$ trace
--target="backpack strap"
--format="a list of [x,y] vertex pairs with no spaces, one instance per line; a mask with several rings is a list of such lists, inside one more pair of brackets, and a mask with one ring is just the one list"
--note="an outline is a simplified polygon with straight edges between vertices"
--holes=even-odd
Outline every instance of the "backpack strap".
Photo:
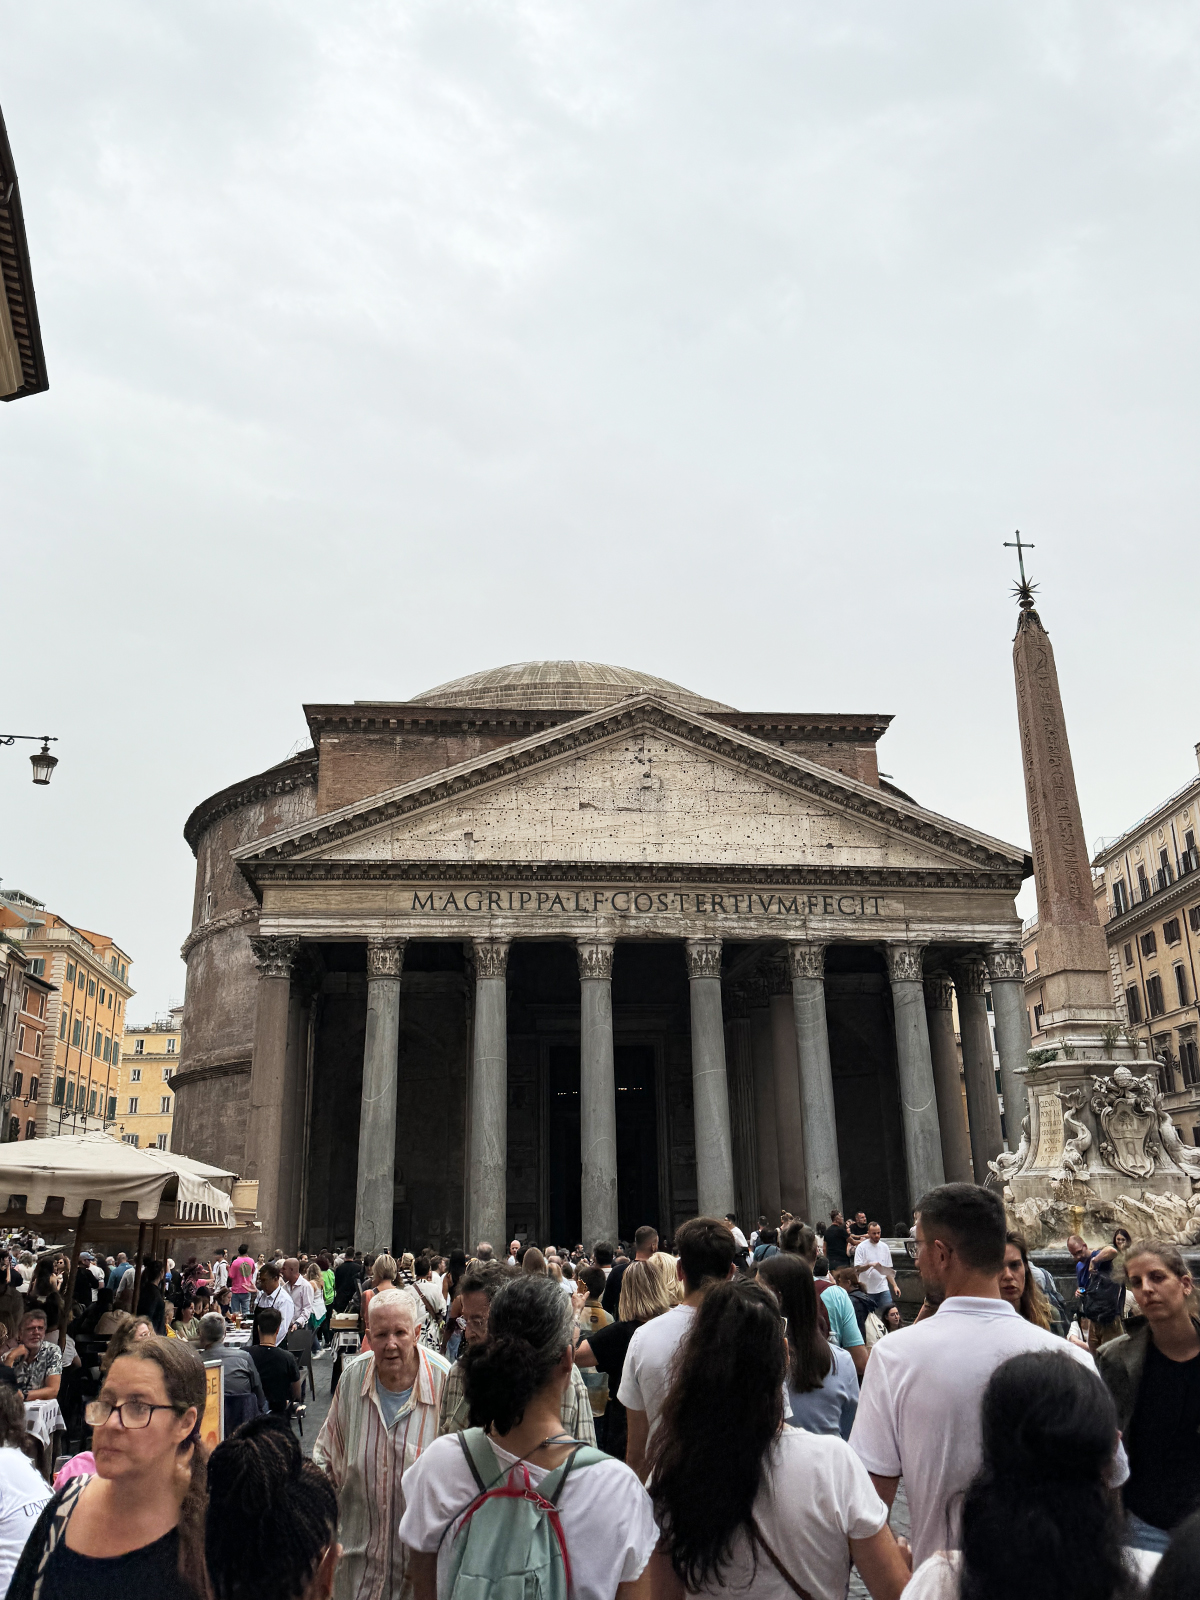
[[610,1458],[599,1450],[581,1441],[576,1441],[576,1447],[562,1464],[544,1477],[538,1487],[538,1491],[549,1504],[556,1507],[568,1476],[573,1469],[598,1464]]
[[[496,1476],[496,1469],[499,1464],[483,1427],[473,1427],[461,1431],[456,1435],[480,1494],[484,1493],[505,1475],[505,1468]],[[485,1473],[491,1481],[485,1483]]]

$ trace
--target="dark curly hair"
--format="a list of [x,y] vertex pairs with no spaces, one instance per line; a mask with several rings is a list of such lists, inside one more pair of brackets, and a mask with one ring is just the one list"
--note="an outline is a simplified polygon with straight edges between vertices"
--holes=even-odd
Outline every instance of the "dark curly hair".
[[764,1480],[767,1455],[782,1424],[782,1397],[787,1357],[778,1302],[769,1289],[748,1278],[735,1278],[708,1288],[678,1354],[676,1370],[651,1447],[649,1488],[665,1547],[675,1573],[690,1591],[720,1586],[739,1532],[749,1533],[754,1505]]
[[546,1385],[567,1348],[574,1345],[575,1322],[571,1302],[557,1282],[544,1275],[522,1274],[504,1285],[491,1302],[488,1340],[467,1350],[463,1363],[465,1392],[472,1426],[492,1426],[498,1434],[505,1434],[519,1424],[531,1399]]
[[962,1600],[1010,1600],[1015,1593],[1027,1600],[1107,1600],[1136,1593],[1137,1585],[1122,1557],[1123,1518],[1108,1482],[1117,1442],[1116,1412],[1109,1392],[1096,1373],[1064,1353],[1050,1351],[1018,1355],[995,1369],[982,1398],[982,1468],[965,1492],[962,1507]]
[[212,1452],[208,1464],[208,1507],[205,1528],[205,1555],[213,1600],[260,1600],[267,1594],[278,1600],[299,1600],[310,1585],[336,1533],[338,1510],[334,1487],[313,1462],[305,1458],[284,1417],[268,1415],[252,1418]]

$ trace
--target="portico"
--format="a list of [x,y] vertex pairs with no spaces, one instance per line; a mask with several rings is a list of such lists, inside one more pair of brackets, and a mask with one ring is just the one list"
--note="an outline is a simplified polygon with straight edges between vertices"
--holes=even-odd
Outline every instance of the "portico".
[[[232,857],[261,901],[254,947],[260,968],[250,1103],[291,1109],[264,1119],[247,1151],[267,1232],[314,1247],[350,1242],[371,1250],[399,1238],[441,1244],[524,1235],[557,1242],[624,1236],[647,1220],[667,1236],[688,1214],[787,1210],[810,1219],[851,1203],[896,1226],[923,1189],[961,1173],[968,1148],[977,1173],[1002,1147],[990,1052],[976,1036],[988,968],[1007,979],[1020,945],[1013,898],[1027,867],[1022,851],[930,814],[912,802],[651,695],[640,695],[472,761],[368,797],[236,849]],[[965,1113],[942,1002],[958,989],[969,1118]],[[1006,1084],[1023,1063],[1024,1038],[1008,1007],[1000,1044]]]

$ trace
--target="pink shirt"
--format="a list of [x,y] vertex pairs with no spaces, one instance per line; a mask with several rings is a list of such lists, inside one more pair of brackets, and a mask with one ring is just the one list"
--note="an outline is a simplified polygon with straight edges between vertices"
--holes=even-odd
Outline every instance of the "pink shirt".
[[254,1288],[256,1271],[254,1260],[248,1256],[240,1256],[231,1263],[229,1282],[231,1293],[236,1294],[250,1293]]

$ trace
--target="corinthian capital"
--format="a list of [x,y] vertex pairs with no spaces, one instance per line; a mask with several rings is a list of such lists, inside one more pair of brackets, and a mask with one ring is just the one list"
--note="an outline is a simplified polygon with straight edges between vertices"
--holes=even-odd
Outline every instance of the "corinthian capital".
[[955,986],[959,993],[979,997],[987,993],[988,971],[984,961],[976,958],[971,958],[954,964],[953,971]]
[[402,972],[406,941],[402,939],[370,938],[367,944],[367,971],[368,981],[379,979],[400,979]]
[[686,943],[686,954],[689,979],[710,978],[720,979],[722,943],[720,939],[688,939]]
[[511,941],[498,939],[475,940],[473,946],[477,979],[504,978],[506,974],[507,961]]
[[924,946],[912,944],[889,944],[885,946],[890,981],[894,983],[909,982],[921,982],[923,977],[922,968]]
[[787,944],[788,969],[792,979],[803,978],[824,980],[825,943],[813,941],[792,941]]
[[988,973],[993,983],[1004,981],[1023,981],[1025,974],[1023,957],[1019,946],[1014,945],[992,946],[986,951],[985,958]]
[[952,1007],[953,993],[953,983],[948,973],[940,972],[928,975],[924,979],[925,1001],[928,1009],[949,1011]]
[[588,942],[580,941],[577,945],[577,957],[580,980],[593,979],[611,980],[614,946],[611,942]]
[[300,938],[272,935],[258,935],[250,937],[249,941],[260,978],[289,979],[300,945]]

